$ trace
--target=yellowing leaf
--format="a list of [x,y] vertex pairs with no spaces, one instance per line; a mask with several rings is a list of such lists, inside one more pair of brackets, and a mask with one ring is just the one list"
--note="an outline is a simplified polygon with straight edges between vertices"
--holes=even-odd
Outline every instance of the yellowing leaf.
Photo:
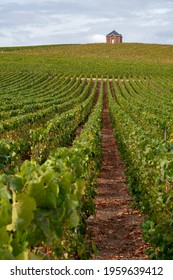
[[36,205],[35,200],[31,197],[24,193],[16,195],[14,192],[13,197],[12,216],[12,224],[8,225],[7,228],[10,232],[11,230],[15,231],[17,229],[21,229],[25,230],[29,225],[33,219],[34,218],[34,214],[33,211],[36,210]]
[[69,226],[70,228],[77,227],[79,223],[79,217],[76,211],[72,212],[72,213],[69,219]]

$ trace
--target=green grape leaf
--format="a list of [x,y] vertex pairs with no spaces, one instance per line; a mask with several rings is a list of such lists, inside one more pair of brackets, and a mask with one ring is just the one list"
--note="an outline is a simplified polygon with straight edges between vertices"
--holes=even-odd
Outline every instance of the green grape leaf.
[[6,245],[4,244],[8,244],[9,240],[9,238],[10,238],[8,233],[6,229],[6,227],[2,227],[1,229],[0,227],[0,247]]
[[32,212],[36,210],[36,205],[35,200],[31,197],[24,193],[20,194],[17,194],[17,196],[14,192],[13,197],[12,216],[12,224],[8,225],[7,228],[10,231],[15,231],[16,229],[25,230],[29,225],[33,219],[34,217],[34,213]]
[[28,259],[31,260],[42,260],[42,257],[41,257],[30,252],[28,252]]
[[0,227],[5,226],[11,222],[11,217],[12,207],[10,203],[9,202],[10,195],[4,186],[1,188],[0,186]]
[[51,170],[49,174],[48,173],[43,175],[36,179],[29,182],[28,185],[28,194],[35,199],[38,208],[56,209],[56,199],[59,192],[59,188],[57,183],[55,181],[55,176],[53,171]]
[[98,250],[96,245],[94,241],[92,241],[92,249],[94,254],[97,255],[98,254]]
[[70,228],[77,227],[79,223],[79,216],[76,211],[73,211],[71,215],[70,214],[69,222],[68,223]]
[[81,179],[77,179],[75,183],[76,191],[75,189],[75,193],[77,196],[79,200],[81,197],[82,196],[85,194],[85,190],[86,186],[85,185],[85,181]]
[[29,260],[29,254],[28,250],[26,251],[24,251],[17,256],[16,257],[15,259],[18,260]]
[[86,248],[85,244],[81,244],[80,247],[79,245],[77,249],[78,253],[78,254],[80,257],[86,253]]
[[6,250],[7,249],[1,249],[0,247],[0,260],[14,260],[14,258],[11,253]]

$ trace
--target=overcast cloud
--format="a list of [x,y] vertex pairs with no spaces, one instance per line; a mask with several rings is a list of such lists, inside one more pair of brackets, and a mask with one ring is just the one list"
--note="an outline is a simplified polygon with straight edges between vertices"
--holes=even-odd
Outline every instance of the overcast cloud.
[[29,45],[52,44],[77,43],[88,43],[105,42],[105,35],[115,29],[115,30],[123,35],[123,42],[130,42],[156,43],[163,44],[173,44],[173,0],[83,0],[8,0],[0,0],[0,46],[14,46]]

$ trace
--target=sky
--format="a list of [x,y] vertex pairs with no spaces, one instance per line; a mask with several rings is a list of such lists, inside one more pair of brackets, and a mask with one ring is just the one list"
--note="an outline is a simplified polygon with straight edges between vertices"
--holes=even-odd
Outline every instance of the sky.
[[0,0],[0,46],[16,46],[62,44],[69,44],[102,43],[106,42],[105,35],[114,30],[123,35],[123,42],[155,43],[158,44],[173,44],[173,0],[83,0]]

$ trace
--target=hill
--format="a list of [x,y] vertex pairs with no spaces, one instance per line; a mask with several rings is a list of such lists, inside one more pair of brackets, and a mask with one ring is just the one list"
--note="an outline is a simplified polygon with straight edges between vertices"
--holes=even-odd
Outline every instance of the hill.
[[135,75],[150,76],[155,76],[159,75],[164,76],[173,76],[173,46],[171,45],[143,44],[137,43],[125,43],[116,45],[106,44],[81,44],[53,45],[26,47],[22,47],[0,48],[1,66],[6,65],[4,66],[16,67],[16,64],[24,68],[35,67],[36,70],[43,69],[54,71],[59,71],[64,73],[105,76],[124,76],[122,75],[131,76]]

